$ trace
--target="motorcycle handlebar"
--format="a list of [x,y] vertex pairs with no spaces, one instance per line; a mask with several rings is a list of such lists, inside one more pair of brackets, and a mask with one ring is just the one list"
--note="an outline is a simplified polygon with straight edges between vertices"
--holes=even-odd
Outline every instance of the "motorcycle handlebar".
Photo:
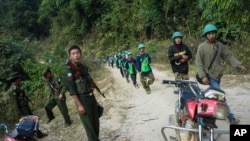
[[189,80],[163,80],[162,82],[163,84],[167,84],[180,85],[185,85],[192,84],[193,82],[193,84],[197,82]]

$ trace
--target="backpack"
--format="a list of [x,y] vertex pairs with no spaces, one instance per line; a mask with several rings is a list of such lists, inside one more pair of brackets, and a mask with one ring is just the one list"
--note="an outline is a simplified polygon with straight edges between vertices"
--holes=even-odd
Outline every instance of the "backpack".
[[[30,117],[26,116],[29,117],[26,119],[22,119],[20,123],[17,124],[15,129],[14,129],[12,133],[12,137],[16,138],[17,139],[25,140],[29,140],[33,139],[34,133],[35,132],[37,131],[38,126],[38,117],[34,116],[29,116],[32,117],[30,118],[35,117],[34,119],[28,119]],[[35,119],[36,117],[37,119]]]

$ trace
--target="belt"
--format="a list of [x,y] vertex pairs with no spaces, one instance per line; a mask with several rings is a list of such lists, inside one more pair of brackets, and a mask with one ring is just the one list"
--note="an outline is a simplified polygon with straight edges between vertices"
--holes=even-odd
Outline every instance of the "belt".
[[83,97],[88,96],[92,96],[94,94],[92,93],[89,93],[85,94],[80,94],[77,96]]

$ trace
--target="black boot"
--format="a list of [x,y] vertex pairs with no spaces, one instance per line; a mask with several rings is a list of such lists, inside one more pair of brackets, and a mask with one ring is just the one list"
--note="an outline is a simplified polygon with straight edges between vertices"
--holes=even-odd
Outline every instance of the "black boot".
[[49,134],[43,133],[39,130],[38,129],[36,133],[35,131],[35,136],[38,138],[42,138],[46,136],[49,136],[47,135]]

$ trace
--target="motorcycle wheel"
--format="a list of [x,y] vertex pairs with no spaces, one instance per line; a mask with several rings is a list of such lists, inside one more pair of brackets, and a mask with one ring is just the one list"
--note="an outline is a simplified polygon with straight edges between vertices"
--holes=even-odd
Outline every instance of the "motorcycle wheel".
[[[180,141],[197,141],[198,137],[197,139],[197,133],[192,132],[188,131],[180,131]],[[184,127],[188,129],[193,129],[195,128],[195,124],[191,119],[187,119],[185,122]]]

